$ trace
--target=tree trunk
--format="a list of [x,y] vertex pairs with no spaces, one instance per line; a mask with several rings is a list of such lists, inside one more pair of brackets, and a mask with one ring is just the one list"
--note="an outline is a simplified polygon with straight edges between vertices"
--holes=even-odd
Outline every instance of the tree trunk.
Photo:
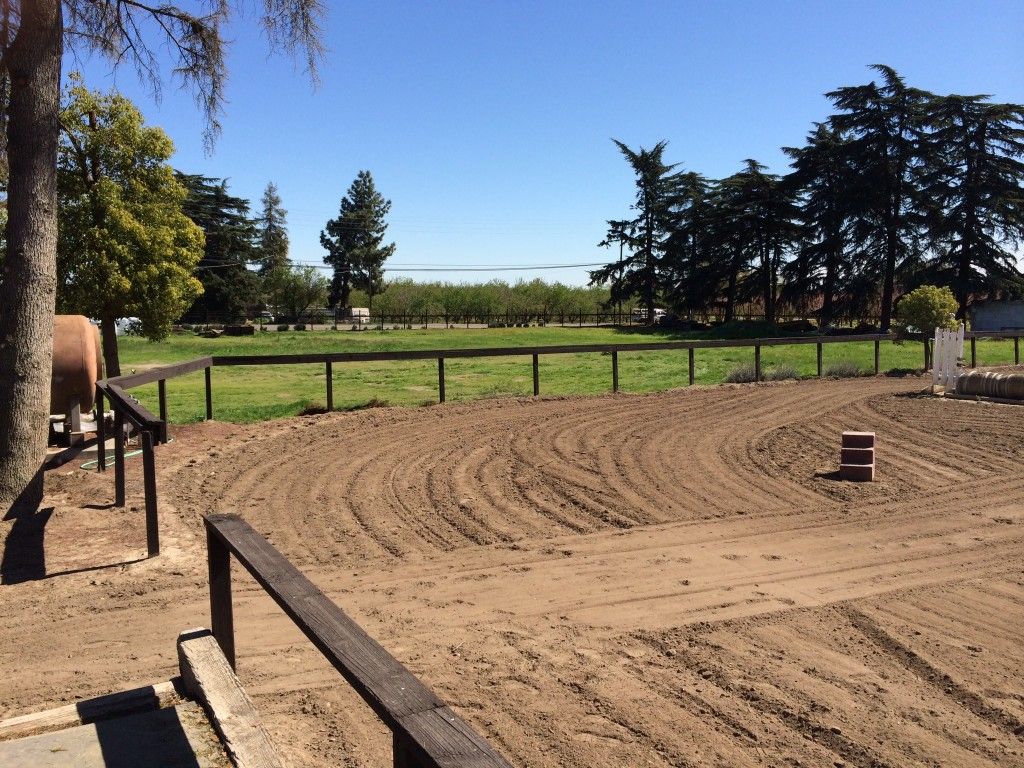
[[62,12],[60,0],[37,0],[22,4],[21,24],[7,55],[10,83],[6,150],[9,164],[7,250],[0,279],[0,479],[0,511],[37,504],[41,497],[41,466],[47,442],[56,286],[57,202],[56,168],[62,39]]
[[116,331],[116,318],[112,314],[101,317],[101,331],[105,373],[106,378],[120,377],[118,345]]
[[893,230],[887,235],[887,249],[884,269],[883,288],[881,302],[880,332],[889,332],[891,324],[895,284],[896,244],[897,233]]

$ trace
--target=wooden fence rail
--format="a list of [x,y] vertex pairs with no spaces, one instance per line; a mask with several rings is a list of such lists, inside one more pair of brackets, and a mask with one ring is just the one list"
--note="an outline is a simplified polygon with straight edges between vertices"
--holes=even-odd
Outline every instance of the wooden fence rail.
[[236,661],[230,567],[232,554],[365,701],[392,733],[395,768],[508,768],[510,764],[448,706],[345,613],[263,537],[236,514],[221,514],[206,516],[212,632],[233,668]]

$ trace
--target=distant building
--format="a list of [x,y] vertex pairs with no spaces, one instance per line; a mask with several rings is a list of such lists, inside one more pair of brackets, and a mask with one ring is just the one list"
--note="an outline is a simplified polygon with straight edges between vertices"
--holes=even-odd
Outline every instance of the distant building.
[[1024,300],[1000,300],[996,301],[982,301],[973,303],[970,310],[971,320],[971,329],[976,332],[1012,330],[1024,330]]

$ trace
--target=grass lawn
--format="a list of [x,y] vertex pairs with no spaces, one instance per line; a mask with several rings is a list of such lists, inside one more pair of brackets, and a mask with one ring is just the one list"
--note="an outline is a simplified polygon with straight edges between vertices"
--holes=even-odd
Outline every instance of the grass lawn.
[[[122,372],[208,355],[283,354],[340,351],[360,351],[651,342],[701,338],[707,335],[638,329],[537,327],[515,329],[264,332],[252,337],[203,338],[192,335],[174,336],[159,344],[130,336],[119,339]],[[212,372],[215,419],[246,423],[291,415],[325,405],[325,371],[322,365],[215,367]],[[358,408],[374,402],[413,407],[437,402],[437,366],[433,360],[334,364],[334,404],[336,409]],[[446,359],[446,399],[452,401],[489,397],[532,394],[531,357]],[[539,369],[542,395],[595,394],[611,390],[611,360],[608,354],[541,355]],[[685,350],[657,352],[623,352],[619,354],[619,382],[621,391],[656,391],[687,385],[687,355]],[[167,381],[169,420],[179,423],[201,420],[204,414],[203,376],[202,372]],[[732,368],[753,362],[753,348],[695,350],[695,375],[698,384],[720,384]],[[765,372],[776,366],[791,366],[807,377],[816,373],[815,345],[763,347],[761,364]],[[832,343],[824,346],[824,365],[851,361],[867,372],[873,370],[873,343]],[[920,343],[881,344],[881,370],[920,368],[923,363]],[[993,365],[1013,363],[1013,340],[978,341],[978,365]],[[156,384],[131,390],[149,409],[156,413]]]

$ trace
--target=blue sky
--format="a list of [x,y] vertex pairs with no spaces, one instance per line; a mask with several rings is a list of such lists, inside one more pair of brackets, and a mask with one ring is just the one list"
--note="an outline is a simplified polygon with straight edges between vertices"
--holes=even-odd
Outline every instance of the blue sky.
[[[321,263],[319,232],[359,170],[370,169],[381,192],[393,201],[389,231],[398,248],[389,265],[505,266],[589,263],[610,260],[610,252],[596,246],[605,234],[605,219],[625,217],[634,192],[628,167],[611,142],[613,136],[634,147],[669,140],[667,159],[716,178],[736,171],[744,158],[754,157],[779,173],[787,169],[780,146],[799,145],[812,123],[829,115],[828,89],[870,81],[869,63],[889,63],[913,85],[936,92],[986,93],[1001,101],[1024,103],[1024,2],[468,2],[332,3],[324,26],[327,51],[317,90],[293,61],[268,54],[251,3],[228,26],[230,76],[221,135],[211,156],[203,150],[201,118],[190,95],[169,83],[156,103],[128,66],[115,72],[103,60],[66,55],[65,70],[81,69],[90,88],[116,88],[139,104],[149,123],[163,127],[176,144],[175,166],[184,171],[228,178],[231,192],[257,202],[268,180],[277,183],[288,215],[292,260]],[[465,281],[542,277],[583,285],[585,268],[534,272],[389,272],[389,276]]]

